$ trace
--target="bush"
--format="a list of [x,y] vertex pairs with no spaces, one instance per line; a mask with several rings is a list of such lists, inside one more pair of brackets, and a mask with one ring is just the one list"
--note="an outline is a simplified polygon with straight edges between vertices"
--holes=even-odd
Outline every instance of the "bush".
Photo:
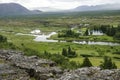
[[60,33],[59,32],[58,37],[71,37],[78,38],[79,37],[79,33],[75,33],[75,32],[71,30],[67,30],[65,31],[61,31],[64,33]]
[[68,49],[63,48],[62,53],[63,56],[71,58],[77,57],[77,56],[76,52],[72,50],[70,46],[69,45]]
[[91,67],[92,65],[92,64],[89,59],[88,57],[85,57],[81,66],[82,67]]
[[52,54],[46,51],[43,52],[45,53],[40,53],[36,51],[29,48],[25,48],[24,50],[25,54],[29,56],[33,55],[37,55],[38,57],[48,59],[53,61],[57,63],[57,65],[61,66],[63,69],[75,69],[80,67],[80,64],[77,64],[77,63],[73,61],[68,61],[70,60],[66,57],[58,53],[59,54]]
[[114,38],[120,40],[120,32],[117,32],[114,36]]
[[113,60],[109,57],[105,56],[104,58],[104,62],[99,66],[103,69],[116,69],[117,67],[115,63],[111,61]]
[[7,38],[1,35],[0,36],[0,42],[7,42]]

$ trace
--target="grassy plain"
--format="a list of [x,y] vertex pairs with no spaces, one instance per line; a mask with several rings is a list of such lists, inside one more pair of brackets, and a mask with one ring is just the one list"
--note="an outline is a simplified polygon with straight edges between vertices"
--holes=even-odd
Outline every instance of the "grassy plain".
[[[112,46],[94,45],[87,45],[77,44],[69,42],[36,42],[32,40],[36,37],[32,36],[20,35],[15,35],[18,33],[23,33],[28,34],[33,30],[40,29],[42,32],[47,34],[54,31],[57,32],[62,31],[60,30],[65,30],[70,29],[69,25],[74,24],[88,24],[93,25],[108,24],[113,25],[115,26],[119,24],[120,20],[120,16],[118,15],[114,16],[114,15],[105,16],[107,15],[101,16],[82,16],[76,17],[76,15],[70,16],[58,16],[58,17],[51,15],[54,17],[50,17],[46,18],[38,16],[39,17],[32,16],[34,17],[26,17],[18,18],[20,17],[12,18],[6,18],[0,19],[0,34],[7,37],[8,38],[8,42],[11,42],[18,47],[19,47],[20,51],[23,47],[22,43],[26,47],[32,49],[39,52],[39,54],[44,53],[42,52],[47,51],[53,54],[61,54],[63,48],[67,48],[67,47],[71,46],[72,49],[75,50],[78,56],[75,58],[70,58],[71,61],[75,61],[79,63],[82,63],[83,59],[84,58],[80,55],[83,54],[91,55],[93,56],[89,58],[93,65],[95,66],[99,66],[101,62],[102,60],[103,62],[103,56],[107,56],[111,57],[116,64],[117,64],[118,68],[120,68],[120,54],[113,54],[114,52],[119,51],[120,51],[120,46]],[[113,38],[105,35],[101,37],[99,36],[94,36],[97,40],[102,41],[103,39],[107,39],[109,41],[113,41]],[[56,36],[53,36],[53,38],[56,38]],[[95,40],[93,38],[93,37],[91,39]],[[116,58],[117,56],[117,60]],[[83,30],[84,32],[84,29]]]

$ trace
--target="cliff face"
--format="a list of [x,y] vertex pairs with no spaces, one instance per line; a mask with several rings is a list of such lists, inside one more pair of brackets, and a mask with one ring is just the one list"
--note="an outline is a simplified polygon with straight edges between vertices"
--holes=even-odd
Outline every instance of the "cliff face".
[[108,70],[101,70],[101,69],[97,67],[83,68],[78,69],[69,71],[64,71],[57,67],[55,62],[49,60],[43,59],[41,59],[35,56],[29,56],[31,57],[26,56],[21,52],[13,51],[9,50],[0,50],[0,80],[12,80],[16,79],[21,80],[30,80],[32,76],[33,77],[37,80],[120,80],[120,69]]

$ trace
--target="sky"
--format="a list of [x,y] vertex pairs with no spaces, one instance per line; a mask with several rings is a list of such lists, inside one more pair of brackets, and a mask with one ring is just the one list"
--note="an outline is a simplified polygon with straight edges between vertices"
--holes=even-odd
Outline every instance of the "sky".
[[74,8],[78,6],[85,5],[94,5],[105,4],[120,3],[120,0],[0,0],[0,3],[18,3],[29,9],[33,9],[37,8],[35,9],[39,8],[38,9],[42,7],[48,7],[58,9],[62,9],[62,10],[66,9],[70,9]]

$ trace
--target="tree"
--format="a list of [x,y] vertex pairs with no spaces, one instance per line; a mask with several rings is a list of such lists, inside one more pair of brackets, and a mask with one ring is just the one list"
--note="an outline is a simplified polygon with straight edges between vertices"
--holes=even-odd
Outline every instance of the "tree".
[[0,42],[7,42],[7,38],[1,35],[0,36]]
[[88,57],[85,57],[81,66],[82,67],[91,67],[92,65],[92,64],[89,59]]
[[70,46],[69,45],[68,49],[63,48],[62,51],[62,55],[67,57],[72,58],[77,56],[76,52],[72,50]]
[[67,56],[67,51],[64,47],[62,50],[62,54],[63,56]]
[[84,34],[86,36],[90,35],[89,34],[89,30],[87,29]]
[[99,66],[103,69],[116,69],[118,67],[114,64],[116,63],[113,63],[111,58],[106,56],[104,58],[104,62]]
[[70,45],[68,48],[68,53],[69,55],[72,51]]
[[106,33],[108,29],[110,26],[111,25],[101,25],[100,28],[103,33]]
[[117,32],[114,36],[114,38],[120,40],[120,32]]

